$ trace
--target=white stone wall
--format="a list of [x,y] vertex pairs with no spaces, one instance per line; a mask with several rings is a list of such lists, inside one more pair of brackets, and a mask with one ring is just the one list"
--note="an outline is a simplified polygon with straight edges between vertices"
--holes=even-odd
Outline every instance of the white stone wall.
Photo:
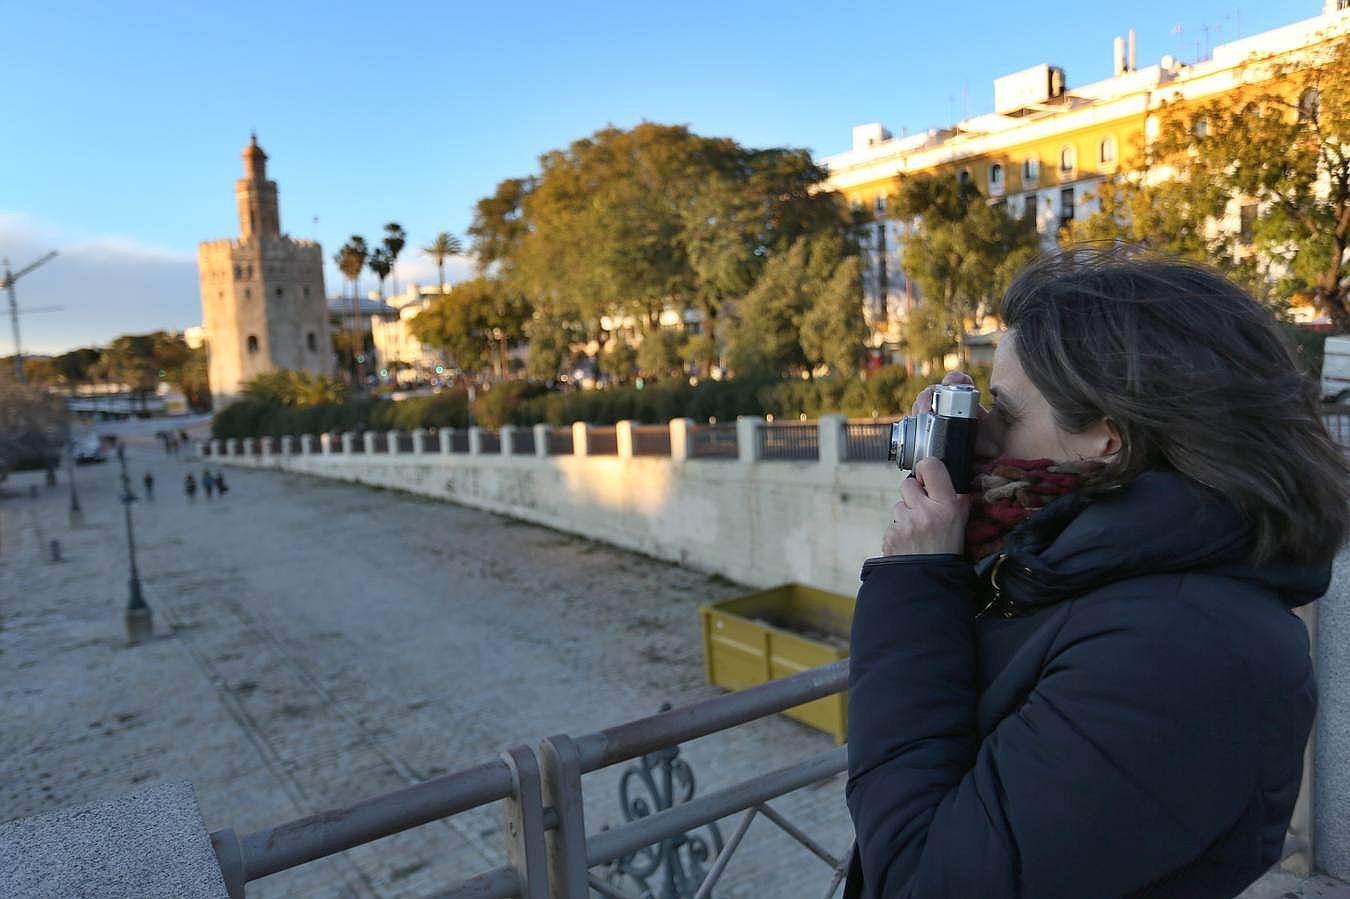
[[451,454],[411,455],[314,455],[228,458],[228,463],[281,469],[406,490],[520,518],[729,577],[759,587],[797,581],[848,595],[855,593],[863,560],[877,554],[902,475],[888,463],[743,462],[724,460],[555,456],[545,457]]

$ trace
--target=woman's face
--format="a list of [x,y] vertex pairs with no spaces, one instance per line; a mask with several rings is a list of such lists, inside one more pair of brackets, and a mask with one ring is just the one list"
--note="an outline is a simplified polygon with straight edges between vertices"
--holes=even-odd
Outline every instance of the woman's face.
[[1079,435],[1062,430],[1056,423],[1049,403],[1027,376],[1018,357],[1016,334],[1010,330],[1003,338],[996,350],[990,383],[991,411],[980,420],[976,455],[985,462],[1005,456],[1025,460],[1050,459],[1056,462],[1110,461],[1120,450],[1120,439],[1115,427],[1103,418]]

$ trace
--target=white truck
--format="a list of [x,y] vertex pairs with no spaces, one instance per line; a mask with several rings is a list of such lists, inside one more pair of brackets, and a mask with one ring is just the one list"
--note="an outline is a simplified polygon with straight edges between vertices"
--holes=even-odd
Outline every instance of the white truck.
[[1340,335],[1327,337],[1324,347],[1324,357],[1321,375],[1321,392],[1324,401],[1350,405],[1350,335]]

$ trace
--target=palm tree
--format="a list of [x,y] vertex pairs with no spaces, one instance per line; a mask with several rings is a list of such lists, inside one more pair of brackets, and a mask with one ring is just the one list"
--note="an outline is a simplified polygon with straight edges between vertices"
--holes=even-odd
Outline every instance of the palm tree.
[[377,277],[379,288],[379,296],[382,302],[384,298],[383,287],[384,282],[391,272],[393,261],[391,254],[382,248],[375,248],[369,255],[367,266]]
[[406,244],[406,233],[398,222],[389,222],[384,225],[385,234],[383,245],[389,259],[391,270],[395,270],[394,281],[394,293],[399,291],[396,273],[396,264],[398,256]]
[[342,274],[348,278],[352,286],[352,339],[353,379],[354,385],[363,384],[364,364],[357,361],[358,354],[357,347],[364,342],[360,339],[359,316],[359,276],[364,267],[368,254],[368,249],[363,237],[354,234],[335,256],[335,261]]
[[444,264],[446,257],[462,253],[462,245],[457,237],[447,232],[440,232],[431,244],[421,248],[422,253],[435,259],[438,269],[439,284],[441,293],[445,293]]

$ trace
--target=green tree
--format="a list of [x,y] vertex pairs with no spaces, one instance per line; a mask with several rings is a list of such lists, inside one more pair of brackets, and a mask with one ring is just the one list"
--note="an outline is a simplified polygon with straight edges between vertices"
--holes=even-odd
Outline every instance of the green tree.
[[59,463],[61,449],[69,436],[69,419],[64,401],[42,385],[16,383],[12,366],[0,371],[0,481],[15,465],[26,464],[49,467]]
[[966,322],[989,313],[1016,273],[1037,255],[1040,243],[1031,222],[1009,216],[1004,203],[989,204],[973,184],[959,179],[953,172],[902,176],[895,200],[890,206],[893,215],[904,221],[916,221],[918,226],[905,242],[901,260],[904,270],[917,282],[922,295],[921,303],[935,303],[946,320],[944,330],[954,335],[956,348],[963,365],[968,364],[968,352],[965,344]]
[[[736,306],[736,316],[729,341],[728,357],[736,374],[760,372],[784,376],[825,364],[838,371],[853,371],[862,351],[860,264],[853,248],[836,234],[824,234],[811,238],[799,238],[786,253],[775,256],[765,264],[761,278]],[[807,333],[808,325],[821,333]]]
[[582,339],[582,327],[577,323],[554,315],[548,311],[540,309],[524,325],[524,336],[528,342],[526,372],[530,378],[541,381],[550,382],[556,379],[560,371],[571,359],[573,345]]
[[445,293],[444,263],[447,258],[462,253],[462,245],[457,237],[447,232],[440,232],[430,244],[421,248],[422,253],[434,259],[438,272],[439,293]]
[[53,361],[57,369],[60,383],[73,391],[76,386],[89,383],[94,379],[94,371],[102,356],[102,350],[95,348],[79,348],[56,356]]
[[638,357],[637,350],[622,336],[615,336],[598,358],[599,370],[621,384],[631,381],[638,372]]
[[386,250],[377,247],[370,252],[366,265],[377,278],[379,299],[383,301],[385,295],[384,290],[384,282],[389,276],[393,266],[392,258]]
[[361,360],[362,353],[350,353],[350,348],[362,342],[357,336],[363,331],[360,324],[359,297],[359,279],[369,253],[365,240],[359,235],[353,235],[335,255],[334,260],[340,272],[347,278],[351,288],[351,334],[347,342],[350,358],[350,370],[353,385],[364,384],[364,366]]
[[635,361],[638,370],[643,376],[657,378],[664,377],[680,369],[682,365],[680,351],[682,342],[680,333],[664,328],[659,328],[646,334],[637,348]]
[[406,245],[406,233],[400,224],[396,222],[389,222],[384,225],[385,236],[382,243],[388,258],[391,270],[394,274],[394,291],[398,294],[398,285],[396,271],[396,266],[398,257]]
[[530,316],[530,308],[520,295],[498,280],[480,277],[456,285],[432,303],[412,320],[411,326],[418,339],[424,343],[445,349],[453,358],[459,367],[467,371],[478,371],[492,367],[500,380],[507,374],[507,350],[524,338],[524,327]]
[[[1278,297],[1305,299],[1329,316],[1338,331],[1350,331],[1350,152],[1350,39],[1337,36],[1292,63],[1253,58],[1243,69],[1247,87],[1202,104],[1173,102],[1161,110],[1159,133],[1136,167],[1102,191],[1102,211],[1074,229],[1073,237],[1123,239],[1224,267],[1262,294],[1273,286]],[[1239,233],[1210,226],[1228,213],[1245,219]]]

